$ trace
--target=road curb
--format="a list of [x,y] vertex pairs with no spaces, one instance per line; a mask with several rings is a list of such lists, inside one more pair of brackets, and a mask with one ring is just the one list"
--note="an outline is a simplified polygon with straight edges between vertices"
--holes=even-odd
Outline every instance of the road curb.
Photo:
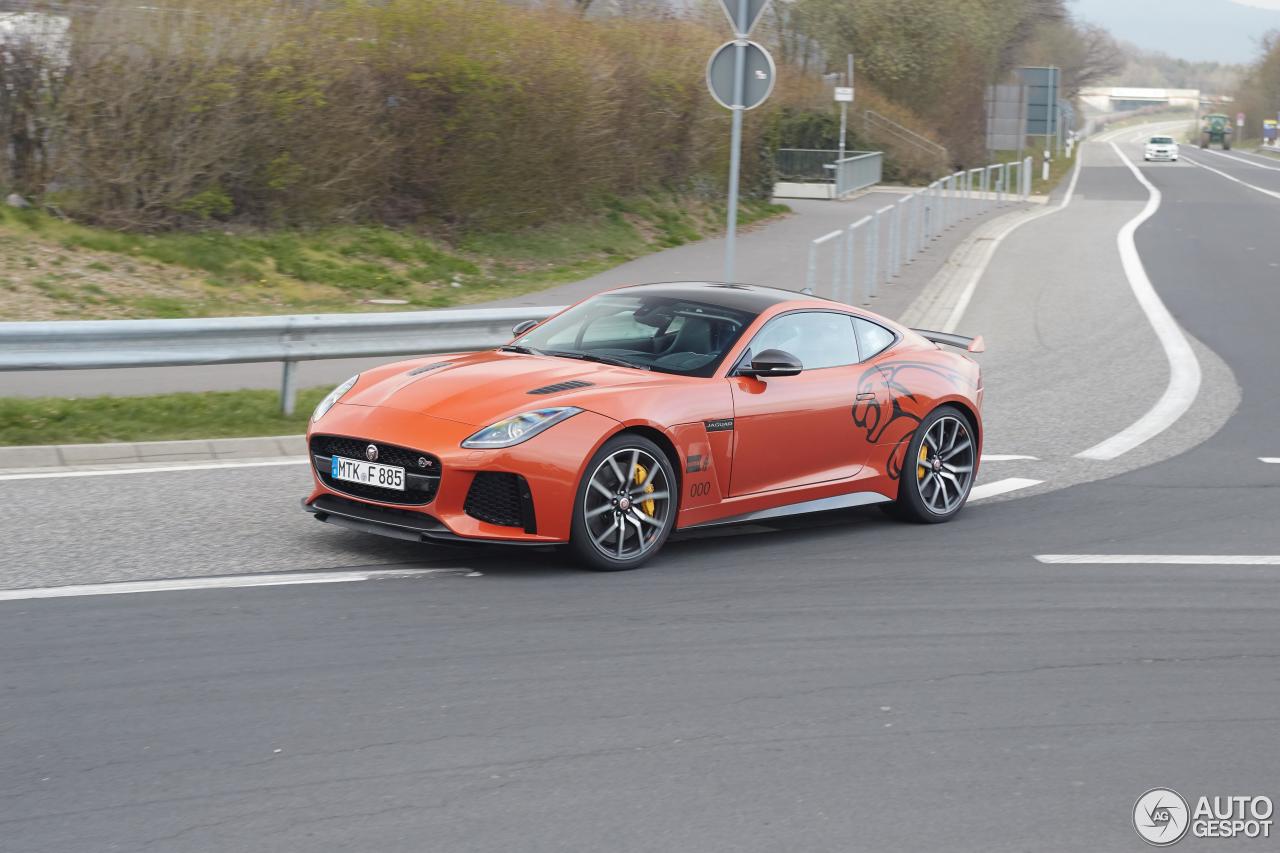
[[0,472],[21,470],[83,468],[192,462],[224,461],[305,456],[305,437],[301,435],[143,442],[0,447]]
[[910,327],[943,330],[971,279],[982,271],[988,260],[992,242],[1024,221],[1036,218],[1042,214],[1048,197],[1042,196],[1032,202],[1033,206],[1020,208],[982,223],[956,247],[942,267],[898,318],[899,322]]

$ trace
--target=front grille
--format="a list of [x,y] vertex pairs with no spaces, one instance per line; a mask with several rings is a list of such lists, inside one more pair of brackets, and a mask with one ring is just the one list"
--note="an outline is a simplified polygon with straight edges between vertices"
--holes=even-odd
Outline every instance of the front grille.
[[[433,500],[439,488],[441,469],[440,460],[432,454],[398,446],[341,436],[316,435],[311,438],[310,446],[313,461],[317,474],[326,487],[351,496],[388,503],[408,505],[423,505]],[[378,449],[377,462],[406,469],[406,489],[402,491],[364,484],[334,480],[330,475],[330,458],[334,455],[357,460],[366,460],[366,448],[373,443]]]
[[473,518],[492,524],[522,528],[528,533],[537,532],[532,499],[528,484],[524,477],[516,474],[493,472],[479,472],[474,477],[464,505],[464,511]]

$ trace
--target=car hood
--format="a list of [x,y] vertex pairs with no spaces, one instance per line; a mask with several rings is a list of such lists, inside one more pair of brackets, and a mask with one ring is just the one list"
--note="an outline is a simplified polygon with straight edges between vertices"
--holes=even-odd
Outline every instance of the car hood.
[[[405,369],[383,375],[366,384],[362,382],[341,401],[345,404],[399,409],[479,427],[523,411],[554,406],[574,405],[577,397],[609,387],[650,383],[660,376],[637,370],[564,358],[495,351],[455,356],[430,357],[400,365]],[[572,387],[558,387],[571,382]]]

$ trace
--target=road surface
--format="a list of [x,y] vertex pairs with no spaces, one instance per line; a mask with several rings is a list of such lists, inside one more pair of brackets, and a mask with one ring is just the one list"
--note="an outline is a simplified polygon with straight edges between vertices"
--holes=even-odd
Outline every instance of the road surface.
[[[1134,800],[1154,786],[1203,795],[1280,794],[1280,677],[1280,463],[1280,374],[1275,370],[1280,218],[1275,172],[1185,148],[1183,163],[1143,165],[1132,133],[1088,143],[1072,203],[1005,236],[962,321],[986,335],[990,441],[983,482],[1040,481],[973,504],[948,526],[908,527],[860,510],[674,538],[659,560],[639,572],[599,575],[574,570],[557,554],[431,551],[318,526],[296,509],[306,469],[290,466],[3,482],[4,588],[317,569],[440,571],[364,582],[0,600],[0,849],[19,851],[659,850],[1118,851],[1146,849],[1130,823]],[[1167,351],[1125,267],[1124,228],[1147,210],[1131,245],[1200,371],[1195,396],[1172,423],[1112,459],[1077,456],[1143,423],[1189,367],[1184,350]],[[1272,840],[1182,841],[1179,850],[1275,850]]]

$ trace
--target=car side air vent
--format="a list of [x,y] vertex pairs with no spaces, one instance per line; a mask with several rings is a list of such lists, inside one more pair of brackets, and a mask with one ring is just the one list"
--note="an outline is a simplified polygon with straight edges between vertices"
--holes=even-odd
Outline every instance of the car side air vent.
[[445,361],[423,365],[408,371],[407,375],[416,376],[432,370],[451,365],[453,362]]
[[533,395],[541,395],[550,394],[573,389],[591,386],[595,383],[587,381],[579,380],[572,380],[545,386],[532,390],[526,393]]

